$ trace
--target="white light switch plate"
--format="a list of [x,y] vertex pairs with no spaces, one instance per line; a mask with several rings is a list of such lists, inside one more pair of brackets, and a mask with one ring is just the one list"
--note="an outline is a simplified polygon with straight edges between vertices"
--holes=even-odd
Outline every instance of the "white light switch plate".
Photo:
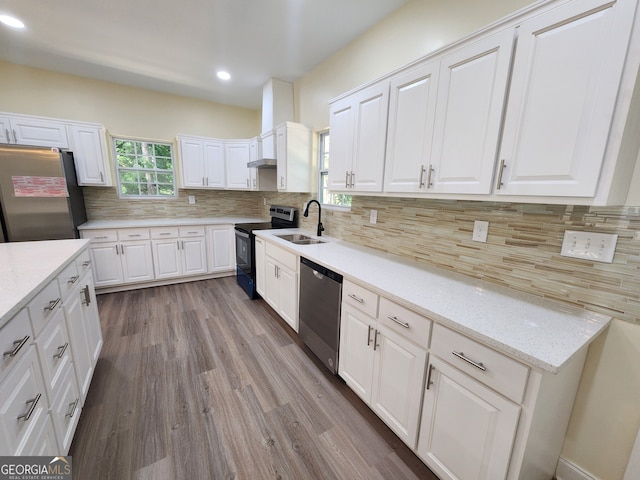
[[190,205],[194,205],[196,203],[195,198],[195,196],[191,195],[189,195],[188,198],[188,204]]
[[376,224],[377,222],[377,210],[373,209],[370,212],[370,223],[372,224]]
[[600,262],[607,263],[612,263],[615,251],[618,235],[587,232],[573,231],[567,230],[565,233],[561,253],[562,256],[571,257]]
[[486,243],[488,234],[488,230],[489,222],[487,221],[475,221],[474,226],[472,240],[479,242]]

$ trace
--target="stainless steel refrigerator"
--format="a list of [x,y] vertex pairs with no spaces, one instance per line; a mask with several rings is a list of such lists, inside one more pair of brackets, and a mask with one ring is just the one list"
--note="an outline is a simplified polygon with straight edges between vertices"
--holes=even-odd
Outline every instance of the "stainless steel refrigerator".
[[0,221],[2,225],[2,235],[0,241],[24,241],[78,238],[78,226],[86,221],[86,214],[82,189],[77,184],[74,161],[72,153],[49,148],[2,145],[0,149]]

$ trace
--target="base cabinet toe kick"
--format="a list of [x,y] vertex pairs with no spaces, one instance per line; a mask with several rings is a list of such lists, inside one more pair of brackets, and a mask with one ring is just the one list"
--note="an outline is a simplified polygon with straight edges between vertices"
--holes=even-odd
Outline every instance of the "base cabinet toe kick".
[[103,342],[94,288],[88,244],[67,261],[61,272],[45,284],[35,296],[0,328],[0,344],[3,354],[0,358],[0,455],[66,455],[69,450],[80,416]]

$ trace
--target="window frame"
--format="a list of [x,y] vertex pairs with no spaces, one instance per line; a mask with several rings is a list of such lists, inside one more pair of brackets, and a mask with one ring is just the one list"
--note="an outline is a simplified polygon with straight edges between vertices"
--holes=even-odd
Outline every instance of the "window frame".
[[[133,137],[121,136],[111,136],[111,146],[114,159],[117,186],[118,198],[122,199],[133,200],[156,199],[170,199],[178,197],[178,191],[176,167],[175,148],[174,142]],[[172,155],[170,156],[171,170],[161,169],[158,168],[126,167],[121,166],[118,157],[116,146],[118,141],[123,142],[129,142],[141,144],[152,144],[155,152],[155,145],[168,146]],[[123,193],[122,186],[121,172],[148,172],[158,174],[170,174],[172,178],[173,195],[151,194],[140,194],[136,195]],[[168,183],[155,181],[155,184],[169,185]],[[137,181],[138,187],[145,182]],[[135,156],[143,156],[136,151]],[[155,165],[156,156],[154,152],[153,156]],[[161,156],[157,158],[167,159],[168,157]]]
[[[325,153],[324,144],[325,146],[324,138],[328,135],[330,139],[330,131],[328,128],[317,132],[318,144],[317,150],[318,158],[318,193],[317,198],[322,207],[330,210],[334,209],[344,211],[351,211],[352,196],[348,194],[342,194],[349,197],[349,205],[340,205],[332,202],[326,203],[323,198],[323,176],[329,177],[329,168],[325,167],[324,160]],[[330,200],[332,194],[329,193]]]

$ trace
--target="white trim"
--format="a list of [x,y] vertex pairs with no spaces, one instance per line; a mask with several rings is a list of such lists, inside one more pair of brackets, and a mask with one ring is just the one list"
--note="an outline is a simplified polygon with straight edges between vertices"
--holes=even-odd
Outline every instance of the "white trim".
[[626,470],[623,480],[634,480],[640,478],[640,430],[639,430],[636,438]]
[[560,456],[556,472],[556,480],[599,480],[598,478],[583,470],[568,460]]

